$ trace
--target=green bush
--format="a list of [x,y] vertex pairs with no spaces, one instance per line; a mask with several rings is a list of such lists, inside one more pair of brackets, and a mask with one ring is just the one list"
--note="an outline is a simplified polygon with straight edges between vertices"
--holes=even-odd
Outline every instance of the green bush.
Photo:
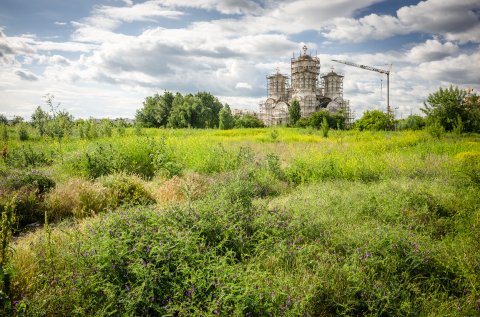
[[170,178],[176,175],[181,175],[182,171],[182,167],[175,156],[173,149],[166,144],[166,140],[162,137],[159,142],[152,142],[151,147],[152,147],[151,152],[152,163],[156,174],[165,177]]
[[156,203],[150,192],[146,189],[142,180],[136,176],[119,173],[106,176],[99,180],[102,185],[110,189],[111,192],[117,205],[125,205],[129,206],[138,205],[146,205]]
[[41,166],[46,165],[51,165],[53,162],[53,153],[47,153],[43,151],[38,149],[34,150],[31,145],[23,146],[10,151],[7,156],[7,164],[15,167],[19,167],[24,168]]
[[24,124],[20,124],[18,127],[18,132],[19,140],[22,141],[27,141],[29,138],[29,134],[27,128],[28,127]]

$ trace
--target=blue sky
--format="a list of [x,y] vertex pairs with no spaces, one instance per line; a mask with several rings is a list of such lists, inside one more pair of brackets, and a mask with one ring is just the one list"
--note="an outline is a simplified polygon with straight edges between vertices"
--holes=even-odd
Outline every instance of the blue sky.
[[385,75],[333,63],[330,59],[340,59],[377,67],[393,64],[391,80],[391,103],[399,117],[418,112],[429,93],[451,84],[480,90],[480,2],[476,0],[383,1],[379,0],[335,1],[298,0],[294,1],[252,0],[178,0],[146,1],[116,0],[94,1],[86,0],[74,2],[58,0],[1,0],[0,6],[0,113],[30,117],[36,107],[44,105],[43,95],[53,94],[62,107],[78,118],[125,117],[133,118],[145,97],[166,90],[188,93],[207,90],[235,108],[256,110],[266,94],[265,76],[278,69],[288,75],[292,53],[297,54],[305,43],[312,54],[319,54],[322,73],[334,68],[345,75],[344,94],[358,117],[367,109],[385,109]]

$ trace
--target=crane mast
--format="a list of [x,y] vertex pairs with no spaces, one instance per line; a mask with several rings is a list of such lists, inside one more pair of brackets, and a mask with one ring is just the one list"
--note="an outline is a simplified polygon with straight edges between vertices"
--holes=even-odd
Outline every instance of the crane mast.
[[347,61],[337,60],[332,60],[332,61],[359,68],[384,74],[386,74],[387,78],[387,112],[389,115],[392,114],[390,105],[389,100],[389,80],[391,68],[391,64],[389,70],[386,70],[373,67],[370,66],[362,65]]

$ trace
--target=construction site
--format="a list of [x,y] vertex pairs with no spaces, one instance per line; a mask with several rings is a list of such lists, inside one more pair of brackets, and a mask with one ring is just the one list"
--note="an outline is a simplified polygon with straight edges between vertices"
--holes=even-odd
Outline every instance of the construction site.
[[267,99],[260,104],[259,118],[268,126],[282,125],[288,123],[289,114],[288,110],[293,100],[299,101],[301,112],[301,117],[307,117],[313,113],[322,110],[326,110],[332,113],[343,113],[346,118],[346,125],[350,125],[353,118],[350,110],[349,101],[344,99],[343,94],[343,75],[334,71],[333,66],[330,72],[322,74],[320,72],[320,59],[307,53],[307,47],[304,45],[298,57],[293,56],[291,59],[291,72],[290,76],[280,73],[278,69],[275,73],[266,77],[267,81]]

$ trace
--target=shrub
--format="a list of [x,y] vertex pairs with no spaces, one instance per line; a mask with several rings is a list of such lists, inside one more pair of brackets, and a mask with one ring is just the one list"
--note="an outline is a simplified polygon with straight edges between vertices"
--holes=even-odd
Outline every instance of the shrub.
[[442,125],[439,120],[433,119],[429,119],[431,120],[427,120],[426,131],[433,137],[439,139],[445,131],[444,127]]
[[355,128],[361,131],[368,130],[375,131],[390,130],[394,127],[393,120],[393,115],[387,114],[382,111],[378,110],[367,110],[360,119],[355,122]]
[[116,151],[111,144],[107,146],[99,144],[94,150],[89,153],[85,153],[86,162],[86,168],[88,176],[93,179],[105,175],[107,175],[115,171],[116,167],[115,165],[115,161],[118,155]]
[[462,152],[456,155],[456,157],[460,164],[459,168],[459,172],[463,175],[467,177],[472,183],[480,186],[480,151],[471,151],[469,152]]
[[104,187],[100,184],[80,179],[71,179],[65,183],[58,186],[47,194],[45,198],[45,207],[48,213],[48,219],[52,222],[56,222],[69,217],[74,217],[78,219],[107,211],[116,207],[114,198],[111,191]]
[[157,175],[163,176],[169,178],[182,173],[182,167],[175,157],[173,149],[171,147],[167,146],[165,138],[161,138],[159,142],[156,143],[152,142],[151,147],[151,157],[153,166]]
[[143,181],[139,177],[132,175],[127,175],[124,173],[118,173],[116,174],[108,175],[99,180],[102,185],[109,188],[117,205],[146,205],[156,203],[150,192],[146,189]]
[[24,124],[20,124],[18,127],[18,132],[19,140],[22,141],[27,141],[29,138],[29,134],[27,128],[28,127]]
[[7,164],[12,166],[26,168],[31,167],[35,167],[45,165],[49,165],[53,163],[53,159],[51,154],[48,154],[40,150],[34,150],[31,145],[26,146],[22,146],[10,152],[7,157]]

